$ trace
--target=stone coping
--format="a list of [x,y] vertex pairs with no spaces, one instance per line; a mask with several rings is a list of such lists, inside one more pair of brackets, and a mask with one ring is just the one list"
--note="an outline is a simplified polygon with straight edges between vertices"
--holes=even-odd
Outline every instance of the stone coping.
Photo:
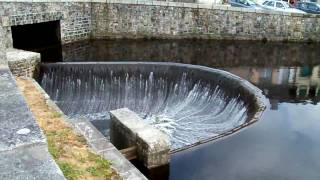
[[297,17],[319,18],[320,16],[320,15],[316,14],[311,14],[291,13],[278,11],[258,10],[246,8],[236,7],[231,7],[230,5],[214,4],[208,4],[192,3],[174,2],[164,1],[142,0],[0,0],[0,2],[24,2],[39,3],[43,2],[43,3],[47,2],[54,3],[52,2],[60,3],[77,2],[82,3],[80,2],[89,3],[98,3],[119,4],[126,4],[139,5],[158,6],[179,7],[190,8],[201,9],[222,10],[253,13],[264,14],[268,14],[283,15]]
[[120,153],[110,141],[106,139],[106,137],[102,135],[100,131],[95,128],[89,120],[85,119],[71,119],[66,116],[61,110],[50,98],[50,97],[34,79],[31,79],[34,84],[40,92],[44,95],[47,105],[51,108],[58,112],[66,122],[72,126],[72,128],[82,135],[87,141],[90,148],[96,153],[100,155],[111,162],[111,167],[115,169],[124,180],[146,180],[147,178],[134,166]]
[[8,49],[6,52],[7,59],[9,68],[10,68],[12,74],[17,77],[22,77],[20,76],[29,77],[37,77],[39,71],[38,70],[39,65],[41,60],[41,56],[40,53],[38,53],[16,49]]
[[40,53],[39,53],[28,51],[17,49],[7,49],[6,53],[7,57],[7,61],[19,61],[28,60],[35,57],[40,58]]

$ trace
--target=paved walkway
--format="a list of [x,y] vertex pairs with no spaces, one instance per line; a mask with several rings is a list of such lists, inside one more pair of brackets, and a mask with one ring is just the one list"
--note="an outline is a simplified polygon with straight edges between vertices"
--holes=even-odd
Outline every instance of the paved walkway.
[[0,66],[0,143],[0,179],[3,180],[35,179],[40,180],[49,178],[55,180],[65,179],[61,171],[49,153],[48,153],[46,140],[44,135],[37,124],[15,82],[10,71],[7,66]]

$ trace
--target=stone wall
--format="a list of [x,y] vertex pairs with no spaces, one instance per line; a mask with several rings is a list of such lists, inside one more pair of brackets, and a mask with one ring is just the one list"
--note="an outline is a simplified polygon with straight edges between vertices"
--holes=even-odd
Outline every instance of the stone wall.
[[4,31],[2,27],[0,25],[0,66],[3,65],[7,64],[6,59],[5,46],[4,37],[3,39],[4,35]]
[[277,12],[273,11],[265,11],[214,5],[171,2],[163,2],[157,1],[141,3],[133,3],[136,1],[124,0],[120,0],[116,1],[108,0],[108,3],[93,3],[92,7],[94,11],[92,22],[93,29],[92,33],[94,38],[193,38],[216,39],[258,40],[265,39],[277,41],[320,41],[320,15],[303,14]]
[[21,2],[0,1],[0,26],[2,26],[4,30],[3,40],[6,48],[12,48],[11,26],[31,24],[59,20],[60,22],[61,36],[61,40],[63,44],[76,41],[84,40],[90,38],[91,26],[91,1],[83,1],[77,2],[75,1],[61,2],[53,0],[51,1],[45,1],[33,2],[30,0],[26,0]]
[[35,78],[38,76],[39,70],[40,61],[41,61],[40,53],[38,53],[14,49],[11,49],[6,52],[7,57],[8,65],[13,75],[19,77],[23,76],[24,77],[28,77]]
[[66,1],[54,0],[37,0],[36,2],[31,0],[10,0],[0,1],[0,49],[7,48],[12,48],[12,41],[11,26],[15,26],[29,24],[52,21],[60,21],[61,38],[62,44],[93,38],[175,38],[233,39],[248,40],[258,40],[265,39],[277,41],[320,41],[320,15],[287,13],[255,10],[249,9],[232,7],[224,5],[187,3],[162,1],[140,0],[70,0]]

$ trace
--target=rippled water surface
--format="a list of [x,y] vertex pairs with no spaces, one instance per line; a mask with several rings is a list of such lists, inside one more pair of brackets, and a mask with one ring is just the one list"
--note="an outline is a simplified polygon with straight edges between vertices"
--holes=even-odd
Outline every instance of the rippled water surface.
[[266,180],[277,179],[316,180],[320,179],[320,107],[319,102],[320,98],[320,45],[315,44],[273,43],[218,41],[126,41],[104,41],[84,42],[63,47],[62,55],[66,61],[165,61],[197,64],[224,69],[248,80],[263,90],[268,99],[269,105],[261,120],[240,132],[219,141],[205,144],[173,155],[171,161],[169,169],[160,175],[150,172],[150,178],[155,179],[172,179],[195,180],[202,179],[235,180],[262,179]]

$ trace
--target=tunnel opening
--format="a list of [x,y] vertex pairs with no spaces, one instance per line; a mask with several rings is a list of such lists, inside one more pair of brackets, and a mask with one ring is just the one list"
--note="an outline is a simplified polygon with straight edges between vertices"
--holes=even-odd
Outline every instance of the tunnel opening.
[[54,62],[61,61],[62,57],[61,37],[60,28],[60,21],[50,21],[48,22],[38,23],[32,24],[13,26],[11,27],[13,43],[13,47],[19,49],[37,52],[41,54],[41,62]]

